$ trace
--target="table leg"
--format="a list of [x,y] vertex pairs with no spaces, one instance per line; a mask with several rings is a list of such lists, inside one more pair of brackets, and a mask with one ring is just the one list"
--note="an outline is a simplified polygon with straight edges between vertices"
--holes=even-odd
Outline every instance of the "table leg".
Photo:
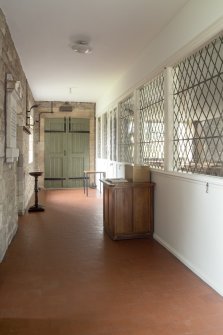
[[84,193],[85,195],[86,183],[86,175],[84,171],[83,185],[84,187]]
[[88,189],[89,185],[88,184],[89,180],[88,173],[86,173],[86,195],[88,198]]

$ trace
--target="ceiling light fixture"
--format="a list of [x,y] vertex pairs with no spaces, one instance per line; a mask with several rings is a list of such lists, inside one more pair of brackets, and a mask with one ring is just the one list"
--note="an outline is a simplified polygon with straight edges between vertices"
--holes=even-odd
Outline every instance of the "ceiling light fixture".
[[92,48],[89,46],[88,42],[83,40],[78,40],[80,41],[76,41],[71,47],[75,52],[83,54],[90,54],[92,52]]

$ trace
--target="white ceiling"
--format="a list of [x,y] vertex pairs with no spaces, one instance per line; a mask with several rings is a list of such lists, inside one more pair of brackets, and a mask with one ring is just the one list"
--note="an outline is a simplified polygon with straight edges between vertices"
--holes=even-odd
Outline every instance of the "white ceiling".
[[[149,43],[172,19],[188,0],[0,0],[0,6],[4,13],[24,70],[33,93],[36,100],[69,101],[80,101],[97,102],[101,95],[110,88],[129,67],[136,57],[147,47]],[[88,39],[93,49],[93,53],[88,55],[76,54],[69,46],[78,39]]]

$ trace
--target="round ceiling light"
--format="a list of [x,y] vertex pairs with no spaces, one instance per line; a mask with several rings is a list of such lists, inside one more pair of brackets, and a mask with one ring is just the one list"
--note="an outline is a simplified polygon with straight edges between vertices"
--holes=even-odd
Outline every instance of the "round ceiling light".
[[92,52],[92,48],[89,45],[87,41],[81,41],[83,40],[75,42],[75,44],[70,47],[75,51],[75,52],[83,54],[90,54]]

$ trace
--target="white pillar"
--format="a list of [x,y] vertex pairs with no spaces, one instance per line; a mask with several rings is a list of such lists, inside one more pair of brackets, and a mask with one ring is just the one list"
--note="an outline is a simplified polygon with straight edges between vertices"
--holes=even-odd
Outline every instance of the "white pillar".
[[169,67],[165,69],[164,74],[164,124],[165,128],[164,141],[164,170],[167,171],[172,171],[173,169],[173,81],[172,68]]
[[136,164],[140,164],[140,102],[139,97],[140,93],[138,88],[137,90],[134,91],[134,163]]

